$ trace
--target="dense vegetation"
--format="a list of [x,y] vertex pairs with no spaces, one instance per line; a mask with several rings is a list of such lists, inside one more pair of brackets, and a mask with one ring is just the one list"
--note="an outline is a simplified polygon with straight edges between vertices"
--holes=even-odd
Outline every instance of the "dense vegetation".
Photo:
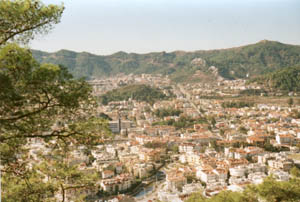
[[106,114],[102,112],[99,114],[99,117],[109,121],[112,121],[112,118]]
[[[82,201],[85,196],[80,193],[83,189],[94,189],[98,173],[86,173],[75,165],[70,163],[70,154],[72,150],[82,148],[90,148],[105,135],[109,135],[109,130],[106,121],[93,116],[95,102],[92,96],[92,88],[83,80],[74,79],[70,73],[63,67],[51,64],[41,64],[36,61],[29,50],[21,46],[32,39],[38,34],[47,33],[60,19],[65,7],[54,5],[46,5],[38,0],[0,0],[0,7],[0,142],[1,182],[2,189],[1,199],[6,202],[40,201],[47,202],[56,202],[59,196],[61,202],[67,201],[66,191],[73,191],[77,201]],[[35,148],[37,142],[40,149]]]
[[157,100],[159,100],[168,99],[168,95],[167,97],[160,89],[146,85],[128,85],[108,92],[101,96],[100,99],[101,103],[105,105],[112,101],[119,101],[128,100],[131,98],[138,101],[144,101],[149,103],[152,104]]
[[239,92],[240,95],[253,96],[261,96],[259,95],[267,93],[265,90],[261,89],[245,89],[247,90],[243,90]]
[[163,109],[158,109],[154,111],[154,114],[158,117],[163,118],[169,116],[179,116],[182,112],[183,111],[171,108],[161,108]]
[[239,108],[250,107],[254,106],[254,103],[250,102],[246,102],[242,101],[236,102],[231,101],[229,102],[224,102],[220,105],[224,108]]
[[[210,198],[206,198],[200,193],[196,193],[191,195],[185,202],[244,202],[257,202],[261,201],[280,202],[292,202],[300,200],[300,180],[295,178],[294,178],[289,181],[277,181],[271,177],[267,177],[262,184],[256,185],[252,185],[248,187],[242,192],[223,191],[216,195]],[[299,174],[297,171],[293,171],[294,173]]]
[[[258,43],[236,48],[218,50],[206,51],[185,52],[179,51],[169,53],[163,52],[158,53],[140,54],[120,52],[107,56],[99,56],[84,52],[78,53],[66,50],[62,50],[55,53],[49,53],[38,51],[33,51],[33,55],[38,61],[47,63],[62,64],[68,67],[70,72],[76,77],[85,77],[89,78],[96,77],[101,77],[118,73],[132,73],[136,74],[145,73],[158,73],[171,76],[174,81],[191,81],[198,78],[192,77],[198,69],[202,72],[198,79],[206,79],[215,76],[209,68],[211,66],[215,66],[222,77],[229,79],[251,77],[256,76],[279,69],[290,66],[295,66],[300,65],[300,46],[288,45],[273,41],[262,41]],[[193,62],[193,59],[204,59],[205,62]]]
[[207,119],[205,118],[197,118],[199,119],[189,117],[187,116],[182,116],[178,119],[180,120],[174,121],[176,120],[172,119],[166,121],[154,122],[153,125],[166,125],[173,126],[177,129],[190,128],[194,126],[194,124],[203,123],[207,123]]
[[143,145],[143,146],[147,148],[154,148],[152,149],[161,148],[166,148],[167,146],[167,144],[162,142],[148,142]]
[[278,70],[274,72],[257,78],[252,80],[254,82],[261,83],[259,84],[264,84],[268,87],[272,89],[284,91],[291,92],[291,91],[298,92],[300,91],[300,66],[295,66],[297,67],[290,67]]

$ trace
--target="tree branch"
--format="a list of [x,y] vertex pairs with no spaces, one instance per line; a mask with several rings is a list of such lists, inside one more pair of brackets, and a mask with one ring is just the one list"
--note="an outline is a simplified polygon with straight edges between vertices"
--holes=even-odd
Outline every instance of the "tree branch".
[[65,202],[65,190],[63,185],[61,184],[60,184],[62,191],[62,202]]
[[19,34],[21,34],[27,31],[33,30],[38,28],[42,26],[51,22],[51,20],[49,20],[38,24],[34,26],[27,27],[18,31],[14,32],[10,32],[13,33],[5,37],[0,41],[0,45],[2,45],[12,38]]
[[62,139],[70,137],[77,134],[82,135],[82,133],[76,132],[74,131],[64,135],[61,134],[64,133],[69,132],[65,130],[59,131],[56,130],[49,134],[41,135],[31,135],[33,134],[27,135],[18,136],[4,137],[0,137],[0,142],[3,142],[11,139],[28,138],[47,138],[56,137],[60,139]]

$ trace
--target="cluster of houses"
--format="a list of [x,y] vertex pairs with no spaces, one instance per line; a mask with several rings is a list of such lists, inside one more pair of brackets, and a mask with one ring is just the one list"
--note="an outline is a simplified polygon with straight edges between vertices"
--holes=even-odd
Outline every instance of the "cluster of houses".
[[[259,88],[255,86],[246,86],[245,81],[223,81],[209,89],[206,84],[192,84],[181,87],[172,86],[171,89],[176,96],[173,100],[158,101],[152,105],[148,103],[132,100],[112,102],[105,106],[99,106],[96,112],[106,114],[113,120],[109,122],[109,127],[116,135],[116,139],[104,145],[99,145],[89,152],[90,157],[84,152],[84,148],[73,151],[69,161],[79,165],[82,170],[91,170],[99,174],[98,189],[109,194],[125,193],[133,187],[138,181],[150,178],[157,170],[162,168],[166,175],[164,188],[155,196],[162,199],[182,200],[192,193],[193,188],[203,190],[204,195],[208,197],[227,189],[235,191],[241,191],[249,184],[257,184],[262,182],[265,177],[272,175],[277,179],[285,181],[290,179],[290,169],[300,163],[291,157],[299,152],[300,132],[300,119],[292,116],[293,111],[300,111],[300,106],[288,106],[284,104],[257,104],[252,107],[234,108],[226,108],[222,107],[223,100],[200,98],[204,95],[226,94],[231,91],[236,91],[251,88]],[[156,77],[147,75],[135,76],[124,76],[118,78],[119,83],[142,82],[170,86],[169,80],[162,77]],[[179,128],[173,125],[155,123],[166,123],[170,120],[179,121],[181,117],[188,117],[194,120],[206,120],[201,122],[196,122],[188,127]],[[158,109],[171,109],[181,110],[182,114],[158,117],[153,112]],[[30,154],[35,160],[37,151],[47,152],[39,142],[32,142],[30,148]],[[99,83],[99,90],[104,90]],[[91,155],[94,162],[89,162]]]

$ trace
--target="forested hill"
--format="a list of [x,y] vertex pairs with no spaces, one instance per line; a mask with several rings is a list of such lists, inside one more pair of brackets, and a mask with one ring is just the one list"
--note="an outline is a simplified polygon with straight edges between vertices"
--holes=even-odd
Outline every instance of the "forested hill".
[[256,82],[260,84],[264,84],[267,87],[274,90],[277,90],[289,92],[293,91],[296,92],[300,92],[300,66],[296,66],[298,67],[289,67],[282,69],[277,70],[271,73],[260,76],[249,81],[252,82]]
[[140,54],[120,52],[106,56],[99,56],[84,52],[78,53],[66,50],[62,50],[54,53],[49,53],[33,50],[34,57],[40,62],[47,63],[61,64],[69,68],[69,69],[74,76],[91,78],[117,74],[118,73],[123,73],[127,74],[132,73],[136,74],[145,73],[158,73],[170,75],[173,80],[180,81],[188,79],[197,71],[201,81],[202,77],[214,75],[214,78],[221,76],[227,79],[244,78],[248,75],[250,77],[256,76],[282,68],[292,66],[296,66],[300,65],[300,46],[296,45],[290,45],[277,42],[264,40],[257,43],[235,48],[206,51],[199,51],[191,52],[177,51],[168,53],[164,52],[160,52],[144,54]]
[[164,100],[169,98],[173,96],[172,95],[168,96],[167,95],[163,93],[163,91],[157,88],[146,85],[128,85],[108,92],[101,96],[100,99],[101,103],[105,105],[112,101],[119,101],[128,100],[131,98],[138,101],[142,101],[147,102],[152,104],[157,100]]

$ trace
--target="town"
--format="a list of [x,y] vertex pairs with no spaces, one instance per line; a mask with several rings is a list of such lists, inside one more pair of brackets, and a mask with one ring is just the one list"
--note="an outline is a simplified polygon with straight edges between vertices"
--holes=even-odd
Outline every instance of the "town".
[[[248,102],[239,100],[245,98],[239,93],[243,91],[259,90],[260,86],[249,84],[244,80],[222,80],[215,84],[172,84],[169,78],[161,75],[141,74],[143,75],[120,75],[113,78],[98,80],[93,80],[89,82],[93,87],[95,96],[100,96],[105,93],[123,86],[134,84],[148,85],[160,89],[165,93],[174,95],[167,100],[158,100],[152,104],[137,101],[131,98],[127,100],[109,102],[107,105],[99,105],[96,112],[99,116],[104,114],[109,117],[108,126],[113,134],[113,138],[98,146],[86,156],[84,149],[73,151],[70,161],[80,165],[80,169],[99,173],[98,188],[93,190],[86,189],[87,194],[100,196],[99,201],[163,201],[178,202],[183,201],[195,192],[200,192],[208,198],[223,190],[242,191],[248,184],[261,184],[265,177],[272,175],[279,181],[287,181],[291,178],[290,169],[300,164],[299,144],[300,140],[300,119],[299,114],[300,106],[296,102],[297,94],[291,92],[288,102],[282,102],[278,96],[272,99],[261,93],[256,98],[256,103],[247,97]],[[47,152],[40,142],[35,142],[30,147],[33,158],[35,152],[40,151]],[[66,195],[70,202],[75,194],[71,192]]]
[[159,0],[54,1],[46,0],[0,0],[0,202],[191,202],[300,202],[300,28],[299,1],[292,0],[278,1],[187,0],[183,1]]

